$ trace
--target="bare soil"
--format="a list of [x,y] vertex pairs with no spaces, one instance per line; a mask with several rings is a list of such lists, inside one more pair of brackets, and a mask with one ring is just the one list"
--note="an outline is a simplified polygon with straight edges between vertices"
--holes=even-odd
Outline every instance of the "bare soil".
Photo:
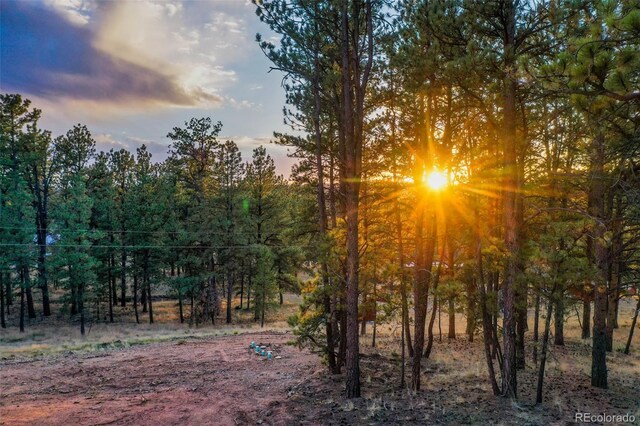
[[[36,424],[40,425],[111,424],[119,425],[130,424],[150,425],[167,424],[215,424],[219,425],[252,424],[259,422],[284,424],[294,419],[287,411],[286,397],[289,390],[304,381],[308,372],[318,366],[318,356],[285,345],[291,338],[290,334],[257,333],[224,337],[182,340],[93,353],[60,355],[27,362],[15,361],[0,365],[2,380],[0,387],[0,423],[10,425]],[[251,340],[271,344],[276,354],[282,358],[269,361],[256,355],[247,348]]]
[[[526,401],[533,401],[535,370],[532,366],[520,375],[522,403],[517,404],[492,396],[487,381],[479,344],[460,339],[435,344],[438,355],[425,363],[425,389],[417,394],[398,388],[398,361],[391,353],[366,347],[362,359],[364,398],[346,402],[342,396],[343,376],[328,376],[317,355],[286,344],[294,337],[289,333],[265,332],[213,337],[195,338],[86,353],[66,353],[33,360],[17,359],[0,361],[0,425],[133,425],[196,424],[227,425],[258,424],[565,424],[572,421],[575,411],[616,414],[633,413],[640,419],[640,367],[637,356],[630,358],[616,352],[610,355],[611,390],[590,388],[588,374],[572,360],[588,355],[588,348],[571,345],[554,351],[550,364],[545,404],[537,407]],[[252,340],[270,345],[279,359],[267,360],[254,354],[247,346]]]
[[[579,339],[580,328],[574,318],[570,318],[565,328],[566,346],[551,345],[545,379],[544,404],[534,405],[537,367],[532,358],[533,341],[527,341],[527,368],[518,372],[519,398],[517,403],[493,395],[487,379],[487,369],[480,337],[471,342],[463,335],[464,321],[459,321],[458,339],[436,338],[432,355],[423,365],[423,391],[416,393],[400,387],[399,329],[395,323],[379,327],[376,348],[372,348],[371,331],[361,339],[362,399],[346,400],[343,393],[344,375],[329,375],[319,356],[288,344],[296,338],[281,324],[262,333],[250,328],[227,328],[219,326],[191,331],[172,328],[167,324],[134,328],[117,325],[102,325],[82,344],[68,337],[69,330],[58,330],[44,324],[31,336],[7,335],[0,347],[0,425],[222,425],[267,424],[398,425],[451,424],[556,425],[573,424],[576,412],[618,415],[633,414],[640,425],[640,339],[634,339],[630,356],[621,353],[630,325],[630,311],[625,304],[620,329],[615,332],[614,351],[608,354],[609,390],[590,387],[590,340]],[[279,359],[267,361],[251,352],[248,347],[251,340],[270,345]],[[408,381],[411,363],[407,360],[406,367]]]

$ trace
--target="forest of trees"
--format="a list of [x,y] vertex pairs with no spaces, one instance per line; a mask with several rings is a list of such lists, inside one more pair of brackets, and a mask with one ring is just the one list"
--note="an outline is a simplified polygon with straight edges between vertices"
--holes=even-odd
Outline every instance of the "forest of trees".
[[[253,309],[255,321],[264,322],[265,314],[284,292],[298,289],[296,274],[303,256],[292,213],[306,198],[296,196],[296,188],[277,175],[274,163],[264,147],[254,149],[251,161],[244,164],[235,142],[217,140],[222,125],[207,119],[193,119],[170,132],[170,156],[165,162],[155,163],[144,145],[137,149],[135,155],[124,149],[96,153],[96,143],[86,126],[76,125],[64,135],[55,138],[37,126],[41,111],[30,108],[30,102],[15,93],[0,96],[2,111],[0,238],[2,249],[0,273],[3,329],[13,304],[21,332],[25,327],[25,319],[36,319],[38,307],[34,302],[34,291],[41,292],[41,315],[52,315],[51,287],[61,294],[60,308],[79,321],[81,333],[85,333],[86,317],[114,323],[114,310],[132,304],[136,321],[154,322],[153,303],[155,292],[174,297],[178,303],[180,321],[184,323],[187,311],[190,325],[215,320],[224,305],[227,324],[232,322],[232,309]],[[239,306],[233,306],[233,301],[239,295]]]
[[[19,95],[3,95],[0,152],[0,296],[3,328],[6,315],[18,315],[21,330],[27,318],[51,315],[51,289],[63,295],[61,306],[84,327],[88,315],[113,321],[113,311],[130,303],[153,322],[153,294],[161,287],[177,299],[181,322],[188,311],[191,323],[215,322],[224,301],[226,322],[232,322],[235,297],[264,324],[265,311],[288,291],[300,291],[296,272],[310,270],[313,278],[302,286],[304,301],[299,315],[291,320],[300,343],[322,353],[331,373],[345,372],[346,397],[360,397],[359,337],[372,320],[374,346],[378,322],[397,320],[402,326],[401,385],[405,385],[405,357],[412,390],[421,390],[422,362],[433,350],[435,316],[443,309],[448,315],[448,338],[456,339],[455,317],[466,317],[466,339],[481,338],[486,356],[487,377],[495,395],[518,398],[518,372],[529,362],[539,367],[537,399],[541,403],[548,345],[564,345],[563,326],[570,311],[581,311],[582,339],[592,339],[591,384],[607,389],[607,352],[612,351],[620,301],[637,295],[640,282],[640,8],[635,0],[484,1],[450,0],[253,0],[260,20],[280,36],[277,45],[256,36],[260,48],[284,78],[287,103],[283,117],[292,134],[275,133],[273,142],[291,147],[298,162],[287,181],[278,175],[264,148],[255,149],[250,163],[243,163],[235,142],[217,140],[222,124],[198,118],[170,131],[169,159],[157,164],[143,145],[134,155],[125,150],[97,153],[89,130],[80,124],[56,139],[37,126],[40,113]],[[640,307],[638,303],[625,350],[628,354]],[[42,307],[34,306],[35,291],[41,292]]]

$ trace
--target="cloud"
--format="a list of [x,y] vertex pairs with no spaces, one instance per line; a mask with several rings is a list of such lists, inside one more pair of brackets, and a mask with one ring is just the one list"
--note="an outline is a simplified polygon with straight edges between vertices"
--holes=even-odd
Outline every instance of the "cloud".
[[71,22],[77,25],[85,25],[89,23],[90,19],[90,14],[96,4],[91,0],[45,0],[44,3],[54,9],[67,18]]
[[273,158],[277,173],[288,177],[291,171],[291,167],[298,161],[287,156],[290,148],[272,143],[273,138],[267,137],[233,136],[223,137],[218,138],[222,141],[227,140],[232,140],[237,144],[242,156],[243,161],[249,162],[251,161],[254,149],[263,146],[269,155]]
[[127,149],[131,148],[124,143],[115,139],[111,134],[98,134],[93,136],[93,138],[96,142],[96,151],[99,152],[101,151],[108,152],[113,149],[115,151],[122,149]]
[[[179,80],[178,70],[160,66],[161,62],[140,60],[136,61],[124,55],[112,54],[118,45],[114,44],[111,51],[100,45],[100,35],[89,27],[78,10],[73,8],[74,3],[70,0],[66,2],[55,1],[53,8],[34,2],[1,1],[0,58],[2,91],[17,91],[47,99],[64,99],[134,105],[216,106],[222,102],[222,97],[197,85],[184,87]],[[165,5],[156,4],[168,14],[178,13],[179,7],[169,8]],[[68,11],[62,15],[60,9]]]
[[[170,141],[166,140],[162,142],[158,142],[141,137],[124,134],[117,136],[107,133],[93,135],[96,142],[96,150],[107,152],[112,149],[116,151],[121,149],[125,149],[135,155],[136,149],[144,144],[152,155],[153,162],[164,161],[168,156],[169,147]],[[242,155],[243,161],[250,162],[255,148],[262,146],[266,148],[268,154],[272,156],[276,165],[277,173],[289,176],[291,167],[297,161],[286,156],[289,148],[271,143],[272,138],[266,137],[234,136],[219,136],[219,141],[232,140],[237,144]]]
[[101,151],[108,152],[111,150],[117,151],[121,149],[125,149],[135,155],[136,149],[144,145],[146,146],[147,150],[151,154],[154,161],[164,161],[168,155],[169,145],[166,143],[162,143],[135,136],[131,136],[124,134],[119,137],[115,137],[111,134],[107,133],[93,135],[93,137],[96,142],[96,151],[100,152]]

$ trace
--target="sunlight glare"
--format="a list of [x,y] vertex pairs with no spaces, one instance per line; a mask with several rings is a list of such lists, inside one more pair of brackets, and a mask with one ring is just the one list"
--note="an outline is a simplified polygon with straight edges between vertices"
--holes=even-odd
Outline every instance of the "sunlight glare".
[[447,185],[447,176],[442,173],[438,171],[434,170],[428,176],[426,182],[429,187],[434,190],[439,190],[443,188]]

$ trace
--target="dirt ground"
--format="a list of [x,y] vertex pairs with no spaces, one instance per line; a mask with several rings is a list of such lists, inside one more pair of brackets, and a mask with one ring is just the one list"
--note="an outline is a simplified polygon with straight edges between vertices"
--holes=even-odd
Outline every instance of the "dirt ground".
[[[603,390],[590,387],[590,341],[579,339],[580,328],[574,318],[569,318],[565,331],[566,346],[551,346],[545,379],[544,404],[534,405],[537,367],[532,360],[533,341],[528,341],[527,368],[518,373],[519,403],[494,397],[488,384],[486,363],[480,337],[470,343],[462,333],[465,324],[462,317],[458,323],[460,332],[456,340],[436,339],[432,356],[423,365],[423,390],[417,394],[400,387],[399,330],[393,323],[379,328],[376,348],[371,347],[371,327],[361,341],[362,399],[346,400],[343,393],[344,375],[329,375],[319,356],[287,344],[295,338],[282,324],[267,331],[213,327],[194,330],[192,334],[162,325],[141,327],[133,334],[123,334],[125,330],[116,325],[99,326],[82,346],[72,339],[54,346],[55,333],[47,332],[45,326],[20,342],[16,336],[5,336],[4,348],[0,345],[0,425],[231,425],[254,424],[276,425],[305,424],[359,425],[452,424],[556,425],[572,424],[576,412],[616,414],[632,413],[640,425],[640,338],[635,339],[630,356],[620,352],[629,330],[630,310],[625,306],[620,329],[615,332],[614,351],[607,355],[610,389]],[[265,361],[247,349],[251,340],[271,345],[279,359]],[[407,361],[407,381],[411,365]]]
[[[223,425],[267,423],[285,424],[294,419],[287,411],[287,393],[304,381],[308,372],[318,367],[318,358],[307,352],[301,352],[285,344],[292,335],[260,333],[199,339],[190,339],[94,353],[61,355],[28,362],[10,362],[0,366],[2,381],[0,385],[0,423],[10,425],[138,424],[143,425],[174,424],[212,424]],[[271,344],[280,359],[267,360],[252,353],[248,348],[250,340]]]
[[[575,346],[556,350],[550,362],[545,405],[536,407],[526,401],[533,401],[535,370],[531,367],[520,375],[522,403],[515,404],[491,395],[478,345],[465,340],[445,341],[436,345],[439,354],[425,364],[425,390],[416,394],[398,388],[398,362],[392,354],[366,348],[362,360],[364,398],[346,402],[342,397],[343,375],[327,376],[318,356],[285,344],[293,338],[290,333],[265,332],[188,339],[93,352],[60,354],[33,360],[5,360],[0,362],[0,425],[133,425],[198,424],[223,425],[264,424],[565,424],[572,421],[575,411],[621,414],[629,412],[640,418],[640,364],[637,356],[630,360],[617,352],[610,356],[611,390],[591,389],[587,372],[575,364]],[[252,341],[271,344],[278,359],[267,361],[251,352],[247,345]]]

